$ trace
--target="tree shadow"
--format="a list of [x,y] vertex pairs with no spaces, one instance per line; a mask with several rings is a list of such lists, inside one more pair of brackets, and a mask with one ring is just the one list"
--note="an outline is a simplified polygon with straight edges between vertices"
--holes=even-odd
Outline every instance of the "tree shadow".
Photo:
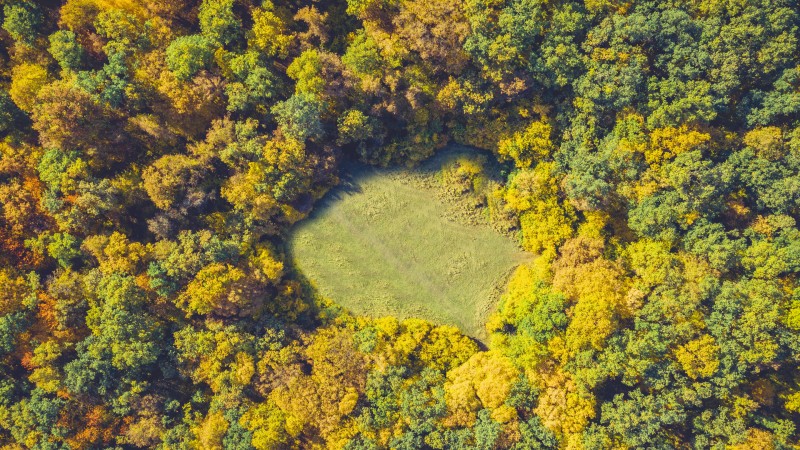
[[455,144],[447,146],[414,167],[398,167],[382,168],[355,161],[346,161],[339,167],[339,183],[319,199],[307,206],[311,211],[307,217],[300,222],[312,219],[323,213],[337,202],[349,196],[363,193],[363,184],[372,178],[377,176],[394,175],[404,172],[409,172],[425,176],[433,176],[440,172],[445,167],[463,157],[471,157],[480,156],[484,161],[484,175],[491,181],[502,183],[511,169],[509,165],[498,161],[492,152],[474,147]]
[[358,163],[348,163],[340,169],[339,180],[339,184],[332,188],[315,202],[309,206],[310,212],[306,218],[295,224],[290,233],[303,222],[313,219],[323,213],[338,202],[349,196],[356,195],[363,192],[362,183],[366,178],[378,175],[377,170],[368,166]]

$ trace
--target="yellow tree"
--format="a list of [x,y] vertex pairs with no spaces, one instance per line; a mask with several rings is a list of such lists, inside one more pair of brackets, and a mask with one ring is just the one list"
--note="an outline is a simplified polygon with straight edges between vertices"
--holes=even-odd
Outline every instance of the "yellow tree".
[[24,63],[16,66],[12,69],[11,80],[11,85],[9,91],[10,96],[20,109],[27,112],[32,112],[37,102],[37,96],[39,92],[50,80],[47,69],[38,64]]
[[719,349],[713,337],[709,335],[704,335],[679,347],[675,352],[675,357],[688,376],[693,379],[703,378],[707,378],[715,373],[720,364],[718,353]]
[[582,448],[580,444],[581,433],[595,416],[596,397],[589,390],[577,383],[570,374],[559,368],[541,372],[538,381],[542,392],[534,412],[541,418],[543,425],[560,437],[565,444],[565,448],[576,450]]
[[357,432],[355,420],[351,415],[359,399],[359,392],[363,392],[366,381],[366,357],[355,349],[352,331],[332,327],[319,330],[311,337],[301,356],[311,372],[307,375],[301,370],[293,371],[281,377],[269,397],[282,412],[285,422],[285,429],[288,434],[295,437],[301,435],[312,441],[328,440],[332,441],[347,440]]
[[566,331],[566,349],[572,357],[582,350],[593,349],[598,350],[602,349],[608,336],[616,329],[618,318],[626,313],[623,308],[625,295],[627,291],[621,267],[617,263],[610,261],[603,257],[604,244],[602,240],[579,236],[565,243],[561,250],[561,255],[553,264],[553,285],[556,290],[563,292],[574,305],[571,311],[571,319]]
[[476,419],[476,413],[483,408],[491,410],[493,419],[499,422],[504,423],[516,418],[516,410],[505,403],[514,383],[519,377],[519,372],[506,357],[495,351],[475,353],[467,362],[447,373],[448,382],[445,386],[446,399],[450,415],[447,419],[448,424],[452,426],[472,426]]
[[187,315],[196,314],[205,314],[214,313],[224,315],[233,315],[241,312],[250,306],[257,299],[251,298],[245,272],[240,269],[229,264],[219,263],[212,263],[199,271],[193,280],[189,282],[184,292],[179,296],[178,303],[187,311]]
[[138,242],[132,242],[123,234],[118,232],[114,232],[108,236],[102,235],[90,236],[84,240],[82,247],[94,256],[100,265],[100,270],[109,275],[115,272],[136,275],[143,270],[144,259],[147,253],[144,245]]
[[523,240],[523,246],[528,250],[535,253],[543,253],[550,258],[554,257],[556,249],[574,235],[574,227],[577,220],[575,209],[569,203],[562,200],[559,195],[558,180],[555,175],[555,164],[550,162],[539,163],[533,170],[523,170],[515,174],[503,192],[503,198],[508,208],[519,214]]
[[513,160],[518,168],[528,168],[537,163],[546,161],[552,154],[555,148],[551,141],[552,127],[548,123],[541,121],[533,121],[523,131],[515,133],[510,137],[499,141],[498,148],[498,152],[502,157]]
[[289,442],[291,437],[286,430],[286,414],[273,402],[267,399],[267,401],[251,406],[240,419],[242,426],[252,432],[252,446],[258,450],[274,450],[280,448],[285,444]]
[[289,34],[287,22],[284,18],[280,17],[271,1],[268,0],[263,2],[261,7],[255,8],[252,11],[253,24],[248,40],[251,45],[259,49],[271,57],[285,57],[289,46],[292,41],[292,36]]

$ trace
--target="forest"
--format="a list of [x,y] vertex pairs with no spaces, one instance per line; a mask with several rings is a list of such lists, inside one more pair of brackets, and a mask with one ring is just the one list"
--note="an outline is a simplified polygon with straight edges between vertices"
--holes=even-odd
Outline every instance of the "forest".
[[[379,449],[791,449],[800,447],[800,7],[795,0],[0,0],[0,450]],[[485,344],[452,326],[411,318],[357,316],[315,292],[287,254],[287,235],[340,180],[342,166],[354,161],[378,167],[414,167],[451,143],[488,150],[509,168],[490,193],[476,190],[478,173],[464,166],[449,181],[479,196],[488,218],[537,258],[517,266],[487,324]]]

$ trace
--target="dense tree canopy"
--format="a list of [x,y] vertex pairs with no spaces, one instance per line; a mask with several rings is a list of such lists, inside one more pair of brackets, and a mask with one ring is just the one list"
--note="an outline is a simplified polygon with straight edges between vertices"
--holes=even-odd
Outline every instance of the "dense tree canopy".
[[[565,0],[193,0],[6,0],[2,2],[0,90],[0,449],[254,449],[307,448],[358,449],[577,449],[678,448],[785,449],[800,446],[800,6],[796,0],[665,1]],[[286,254],[285,235],[339,179],[339,168],[354,160],[377,165],[414,165],[451,141],[489,150],[504,164],[503,181],[475,206],[537,257],[516,269],[487,326],[488,342],[477,342],[451,327],[410,319],[355,317],[316,294]],[[477,175],[466,170],[442,182],[461,182]]]

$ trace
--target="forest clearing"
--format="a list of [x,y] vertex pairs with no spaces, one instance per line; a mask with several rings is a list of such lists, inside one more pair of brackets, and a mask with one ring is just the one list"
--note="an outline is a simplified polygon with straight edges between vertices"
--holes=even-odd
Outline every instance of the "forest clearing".
[[438,324],[453,325],[472,337],[485,338],[484,324],[512,267],[532,258],[531,254],[523,252],[512,240],[491,229],[487,223],[470,223],[457,215],[441,196],[444,186],[441,169],[466,153],[455,148],[439,155],[417,169],[381,169],[360,165],[350,167],[341,185],[327,194],[315,208],[313,213],[294,230],[290,243],[296,264],[322,295],[360,315],[424,318]]

